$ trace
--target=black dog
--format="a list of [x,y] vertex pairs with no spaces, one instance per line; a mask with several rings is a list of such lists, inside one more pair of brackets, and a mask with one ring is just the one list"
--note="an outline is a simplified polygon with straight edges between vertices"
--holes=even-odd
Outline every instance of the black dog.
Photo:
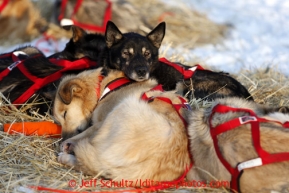
[[66,26],[67,31],[68,30],[72,30],[72,37],[68,42],[65,47],[63,51],[54,54],[48,57],[49,58],[55,58],[64,59],[72,61],[85,57],[87,57],[91,60],[96,61],[98,61],[100,53],[106,46],[105,39],[103,35],[99,34],[88,33],[81,28],[77,26]]
[[[167,63],[159,61],[159,49],[162,41],[165,35],[165,23],[163,22],[156,27],[146,36],[135,33],[128,33],[122,34],[115,24],[109,21],[107,24],[105,36],[106,44],[107,45],[100,56],[99,64],[104,67],[104,71],[108,71],[110,69],[117,69],[123,71],[127,77],[136,81],[142,81],[147,79],[150,77],[156,78],[160,84],[162,84],[165,90],[175,90],[177,82],[181,84],[181,89],[184,94],[190,91],[192,97],[212,100],[220,97],[235,96],[253,100],[253,98],[244,86],[236,80],[225,73],[221,72],[214,72],[207,70],[196,70],[192,77],[185,79],[184,75],[174,67],[167,64]],[[192,68],[178,63],[177,65],[185,70]]]
[[165,24],[166,23],[162,22],[145,37],[136,33],[128,33],[122,34],[115,24],[109,21],[107,24],[106,29],[105,38],[107,47],[103,50],[100,61],[100,65],[103,66],[105,70],[111,69],[115,69],[123,71],[130,79],[137,81],[142,81],[148,79],[150,76],[151,72],[153,72],[158,65],[159,48],[164,37],[165,33]]

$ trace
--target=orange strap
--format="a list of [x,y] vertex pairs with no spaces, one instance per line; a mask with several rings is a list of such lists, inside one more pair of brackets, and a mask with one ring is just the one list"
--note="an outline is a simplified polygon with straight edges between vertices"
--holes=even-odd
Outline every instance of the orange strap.
[[29,136],[33,135],[40,136],[46,136],[50,137],[59,138],[61,137],[61,126],[51,122],[45,121],[41,122],[24,122],[14,123],[4,124],[4,132],[8,133],[9,134],[17,134],[22,133],[25,135]]

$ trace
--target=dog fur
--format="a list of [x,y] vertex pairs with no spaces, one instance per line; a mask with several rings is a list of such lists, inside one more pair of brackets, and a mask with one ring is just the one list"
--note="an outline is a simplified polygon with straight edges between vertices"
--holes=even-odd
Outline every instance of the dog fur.
[[88,33],[84,30],[81,28],[77,26],[67,26],[66,29],[68,30],[72,30],[72,36],[70,40],[68,42],[65,47],[62,51],[49,56],[49,58],[55,58],[64,59],[72,61],[79,59],[83,57],[87,57],[92,60],[94,61],[98,61],[100,53],[104,49],[106,45],[104,36],[100,34]]
[[99,80],[97,77],[101,75],[102,68],[97,68],[99,69],[85,71],[76,75],[69,75],[64,77],[60,82],[54,102],[54,110],[53,114],[56,120],[61,124],[62,128],[62,138],[67,139],[76,135],[87,129],[89,125],[91,120],[92,114],[97,104],[99,96],[97,96],[96,90],[99,89]]
[[[99,173],[104,177],[118,180],[123,179],[133,180],[140,179],[146,179],[162,181],[168,181],[173,180],[181,176],[190,163],[190,159],[187,147],[187,135],[185,126],[181,119],[173,107],[169,104],[156,99],[150,102],[140,100],[141,96],[145,91],[148,97],[155,96],[160,96],[170,98],[176,104],[181,104],[178,95],[172,92],[148,91],[158,84],[155,80],[150,79],[142,82],[135,82],[110,93],[98,103],[96,108],[93,113],[93,125],[83,132],[63,142],[61,146],[62,152],[58,158],[59,162],[76,168],[87,174],[95,175]],[[86,91],[90,89],[84,85],[78,77],[73,78],[70,84],[66,80],[60,85],[57,96],[55,100],[54,113],[55,117],[63,124],[69,124],[70,120],[80,116],[75,114],[76,112],[81,113],[81,109],[85,106],[79,103],[86,103],[91,100],[98,100],[92,95],[88,95]],[[100,84],[100,93],[102,93],[106,84],[115,79],[124,76],[123,72],[115,71],[110,71],[107,77],[104,78]],[[181,109],[180,113],[187,120],[188,109]],[[64,97],[59,95],[71,96],[71,100],[69,104],[63,100]],[[95,73],[101,73],[99,68],[92,72],[94,75],[93,82],[96,78]],[[92,107],[88,103],[85,107]]]
[[[190,118],[190,124],[188,128],[190,143],[190,147],[194,160],[194,166],[188,175],[188,179],[201,180],[213,180],[212,176],[219,180],[230,181],[232,176],[223,165],[219,159],[214,148],[213,141],[210,134],[209,119],[213,107],[217,104],[221,104],[238,108],[244,108],[253,110],[259,117],[263,117],[267,119],[279,121],[283,123],[289,120],[289,115],[278,112],[279,108],[273,108],[257,104],[253,102],[238,98],[227,98],[225,99],[218,99],[211,108],[197,110],[192,112]],[[288,175],[289,169],[289,162],[286,161],[248,169],[244,170],[239,182],[241,192],[265,192],[278,191],[283,192],[288,191],[289,185]],[[220,134],[218,138],[218,143],[222,154],[232,167],[236,167],[237,164],[258,157],[252,144],[252,138],[250,129],[250,125],[246,124],[227,132]],[[271,123],[260,123],[261,139],[261,145],[268,153],[289,152],[289,130],[283,128],[279,125]],[[243,116],[247,113],[239,112],[232,112],[224,114],[217,113],[213,116],[212,123],[215,126],[237,117]]]
[[165,23],[163,22],[154,28],[147,36],[143,36],[137,33],[129,32],[131,33],[121,33],[117,26],[113,22],[109,21],[106,27],[105,37],[106,43],[106,49],[104,50],[100,59],[100,63],[104,68],[104,70],[115,69],[123,71],[125,75],[131,79],[136,81],[140,81],[147,80],[150,76],[150,72],[152,72],[158,62],[158,50],[164,37],[165,33]]

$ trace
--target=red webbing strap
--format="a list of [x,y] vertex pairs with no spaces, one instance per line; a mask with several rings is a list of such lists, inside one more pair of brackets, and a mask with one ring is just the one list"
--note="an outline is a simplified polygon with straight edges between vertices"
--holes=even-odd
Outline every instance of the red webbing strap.
[[[187,105],[186,104],[187,101],[183,98],[181,97],[177,97],[181,100],[182,104],[173,104],[173,103],[169,98],[163,97],[149,97],[145,94],[147,93],[143,93],[143,96],[142,94],[141,99],[145,101],[149,101],[154,99],[158,99],[167,103],[171,104],[175,109],[179,116],[183,122],[186,128],[188,125],[188,124],[180,113],[180,111],[179,113],[180,108],[184,108],[188,109]],[[164,91],[161,84],[158,85],[153,88],[149,90],[152,91],[158,90],[162,92]]]
[[188,79],[192,77],[195,72],[195,70],[204,70],[204,68],[199,65],[198,64],[187,70],[179,65],[175,63],[169,61],[165,58],[160,58],[159,61],[164,63],[174,68],[180,72],[184,77],[184,79]]
[[6,7],[9,1],[10,0],[3,0],[3,1],[0,7],[0,14],[2,12],[5,7]]
[[117,79],[107,86],[107,89],[108,87],[111,91],[115,90],[115,89],[120,87],[126,84],[131,82],[130,80],[124,77],[120,79]]
[[[12,68],[8,68],[13,65],[9,65],[11,66],[9,66],[2,71],[0,73],[0,81],[9,74],[11,70],[10,69]],[[0,58],[3,58],[12,57],[12,53],[6,53],[8,54],[4,54],[0,56]],[[17,61],[19,62],[12,60],[15,62],[13,63],[14,65],[12,66],[16,66],[21,62]]]
[[104,33],[106,30],[106,26],[107,22],[111,19],[112,11],[112,5],[110,1],[111,0],[105,0],[107,4],[107,5],[103,19],[102,25],[101,26],[93,25],[86,24],[78,22],[74,17],[81,4],[82,0],[78,0],[71,18],[75,25],[76,25],[83,28],[93,31],[100,32]]
[[13,104],[22,104],[26,102],[35,92],[44,86],[57,80],[60,79],[64,71],[65,72],[71,70],[79,70],[88,68],[92,66],[96,66],[96,62],[92,61],[87,58],[82,58],[73,62],[66,60],[54,59],[49,59],[49,61],[57,65],[65,67],[64,68],[44,78],[40,78],[32,75],[25,67],[23,63],[18,64],[18,69],[30,80],[35,83],[30,87],[19,97],[14,101],[13,100]]
[[[6,68],[2,71],[0,73],[0,82],[4,77],[8,76],[9,73],[16,67],[26,59],[22,60],[18,60],[20,59],[15,55],[12,53],[14,52],[10,53],[4,54],[0,56],[0,60],[2,58],[6,58],[8,57],[12,59],[13,63]],[[37,57],[41,55],[42,54],[38,54],[32,57]]]
[[[35,44],[35,48],[36,47],[42,51],[43,52],[49,53],[50,51],[53,52],[57,52],[59,51],[58,46],[58,42],[54,36],[46,34],[48,33],[46,32],[45,31],[42,35],[42,38],[38,39]],[[41,48],[41,46],[40,46],[42,42],[49,42],[47,43],[55,45],[52,47],[54,47],[53,49],[45,48]]]
[[59,22],[60,21],[64,18],[65,8],[68,0],[62,0],[61,6],[60,9],[60,14],[58,18]]
[[[213,141],[215,149],[219,159],[226,168],[232,175],[231,184],[231,188],[237,191],[238,189],[238,179],[243,169],[239,170],[237,166],[234,168],[225,160],[221,153],[218,145],[218,141],[217,136],[222,133],[233,129],[243,124],[249,123],[251,125],[251,129],[253,145],[258,155],[261,160],[261,165],[269,164],[272,163],[285,161],[289,161],[289,152],[284,152],[280,153],[270,154],[261,147],[260,132],[259,122],[273,122],[279,124],[285,128],[289,128],[289,122],[282,123],[278,121],[272,120],[266,120],[268,119],[258,117],[252,110],[248,109],[235,108],[223,105],[218,104],[213,108],[212,113],[209,120],[210,126],[210,131]],[[215,113],[226,113],[231,111],[236,112],[244,112],[249,113],[250,116],[245,116],[236,118],[228,121],[215,127],[212,126],[212,118]],[[257,167],[256,165],[251,167]]]
[[54,58],[49,59],[50,62],[57,65],[65,67],[60,71],[77,70],[86,69],[92,67],[96,67],[97,65],[98,64],[94,61],[93,61],[86,57],[73,61],[66,60],[62,59],[58,59]]
[[114,80],[110,82],[106,85],[104,90],[103,90],[102,94],[99,99],[100,102],[103,98],[104,98],[110,93],[116,89],[118,89],[122,87],[131,83],[132,83],[132,81],[125,77],[121,77],[119,78]]
[[177,113],[183,122],[186,128],[187,128],[188,124],[181,114],[180,114],[179,110],[181,109],[179,108],[187,108],[187,107],[183,105],[185,104],[173,104],[173,103],[169,98],[161,97],[155,97],[155,99],[158,99],[172,105],[175,109]]
[[0,58],[4,58],[11,57],[12,53],[5,53],[7,54],[2,54],[1,53]]
[[[112,4],[110,0],[106,0],[104,1],[108,4],[104,13],[102,25],[100,26],[88,24],[82,23],[76,20],[75,16],[77,12],[80,7],[83,0],[77,0],[77,1],[70,19],[73,21],[74,25],[78,26],[82,28],[87,29],[91,31],[102,32],[103,34],[106,30],[106,26],[107,22],[111,19],[112,11]],[[67,0],[63,0],[61,6],[61,13],[59,16],[59,20],[63,19],[64,17],[65,8],[67,3]]]
[[[172,105],[181,119],[187,129],[188,124],[181,114],[180,115],[180,111],[179,113],[180,108],[184,108],[188,109],[187,104],[186,106],[187,101],[183,98],[179,96],[178,98],[179,98],[182,104],[173,104],[173,103],[169,98],[163,97],[153,97],[155,96],[149,97],[147,95],[145,91],[141,97],[141,100],[148,101],[155,99],[158,99],[171,105]],[[159,91],[164,92],[164,91],[161,84],[159,84],[148,91]],[[183,180],[186,175],[188,171],[185,171],[184,175],[182,176],[177,184],[180,183],[181,178]],[[192,161],[193,160],[193,156],[191,154],[189,150],[189,157]],[[189,169],[192,168],[193,165],[192,162],[189,168]],[[169,182],[173,184],[175,183],[176,184],[175,180],[174,182]],[[190,147],[188,142],[188,144],[188,150]]]
[[52,74],[47,77],[43,78],[39,78],[30,74],[23,64],[24,63],[22,63],[17,66],[18,68],[23,74],[24,75],[33,82],[35,83],[30,87],[19,97],[14,101],[13,100],[13,104],[22,104],[30,98],[34,93],[45,85],[55,81],[62,77],[62,71],[58,71]]
[[[152,91],[158,91],[156,90],[163,92],[164,91],[162,85],[160,84],[156,86],[153,88],[149,90]],[[141,97],[142,100],[148,101],[152,99],[153,98],[149,98],[146,94],[147,93],[143,93],[143,95]]]
[[0,81],[10,73],[13,68],[17,67],[22,73],[24,75],[35,84],[30,87],[20,96],[15,100],[11,103],[16,104],[22,104],[26,102],[35,92],[44,86],[59,79],[65,71],[74,70],[88,69],[88,68],[97,66],[97,63],[87,58],[82,58],[78,60],[72,61],[65,60],[61,59],[54,59],[56,58],[49,59],[50,62],[56,65],[64,67],[62,69],[44,78],[40,78],[36,76],[33,76],[25,67],[23,63],[25,60],[41,56],[43,56],[42,54],[38,54],[23,60],[19,60],[19,58],[12,52],[13,53],[1,54],[0,58],[7,58],[7,57],[11,58],[14,62],[5,69],[4,70],[0,72]]
[[8,54],[4,54],[0,56],[0,60],[2,58],[8,58],[8,57],[12,59],[13,63],[6,68],[2,71],[0,73],[0,81],[6,76],[10,73],[10,71],[18,65],[21,61],[12,53],[6,53]]

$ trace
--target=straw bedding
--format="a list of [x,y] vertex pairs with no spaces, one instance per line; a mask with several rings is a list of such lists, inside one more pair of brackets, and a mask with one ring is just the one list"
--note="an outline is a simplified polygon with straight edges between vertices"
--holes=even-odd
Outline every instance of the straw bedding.
[[[8,135],[4,132],[0,132],[0,181],[0,192],[19,192],[22,188],[30,185],[37,186],[39,185],[53,188],[80,191],[87,190],[100,190],[102,185],[99,181],[96,186],[84,188],[72,188],[68,185],[70,180],[75,180],[79,185],[84,180],[88,181],[92,179],[98,179],[97,176],[84,176],[81,172],[77,172],[70,168],[63,166],[57,162],[57,154],[59,151],[59,139],[54,139],[42,137],[29,137],[22,135]],[[272,69],[258,69],[251,71],[243,71],[234,77],[246,86],[253,95],[257,103],[263,103],[275,106],[285,105],[289,106],[289,84],[288,79],[282,74],[277,72]],[[31,108],[31,104],[26,104],[20,109],[14,108],[9,102],[2,98],[0,117],[0,122],[3,123],[18,121],[31,121],[52,120],[51,116],[44,117],[39,115],[37,117],[37,112],[31,115],[21,111],[26,108]],[[195,188],[183,187],[184,191],[203,192],[226,192],[226,190],[203,188]],[[196,108],[201,108],[205,106],[209,106],[211,102],[196,100],[191,100],[191,105]],[[164,192],[173,192],[176,190],[172,189]],[[12,109],[8,108],[9,105]]]

